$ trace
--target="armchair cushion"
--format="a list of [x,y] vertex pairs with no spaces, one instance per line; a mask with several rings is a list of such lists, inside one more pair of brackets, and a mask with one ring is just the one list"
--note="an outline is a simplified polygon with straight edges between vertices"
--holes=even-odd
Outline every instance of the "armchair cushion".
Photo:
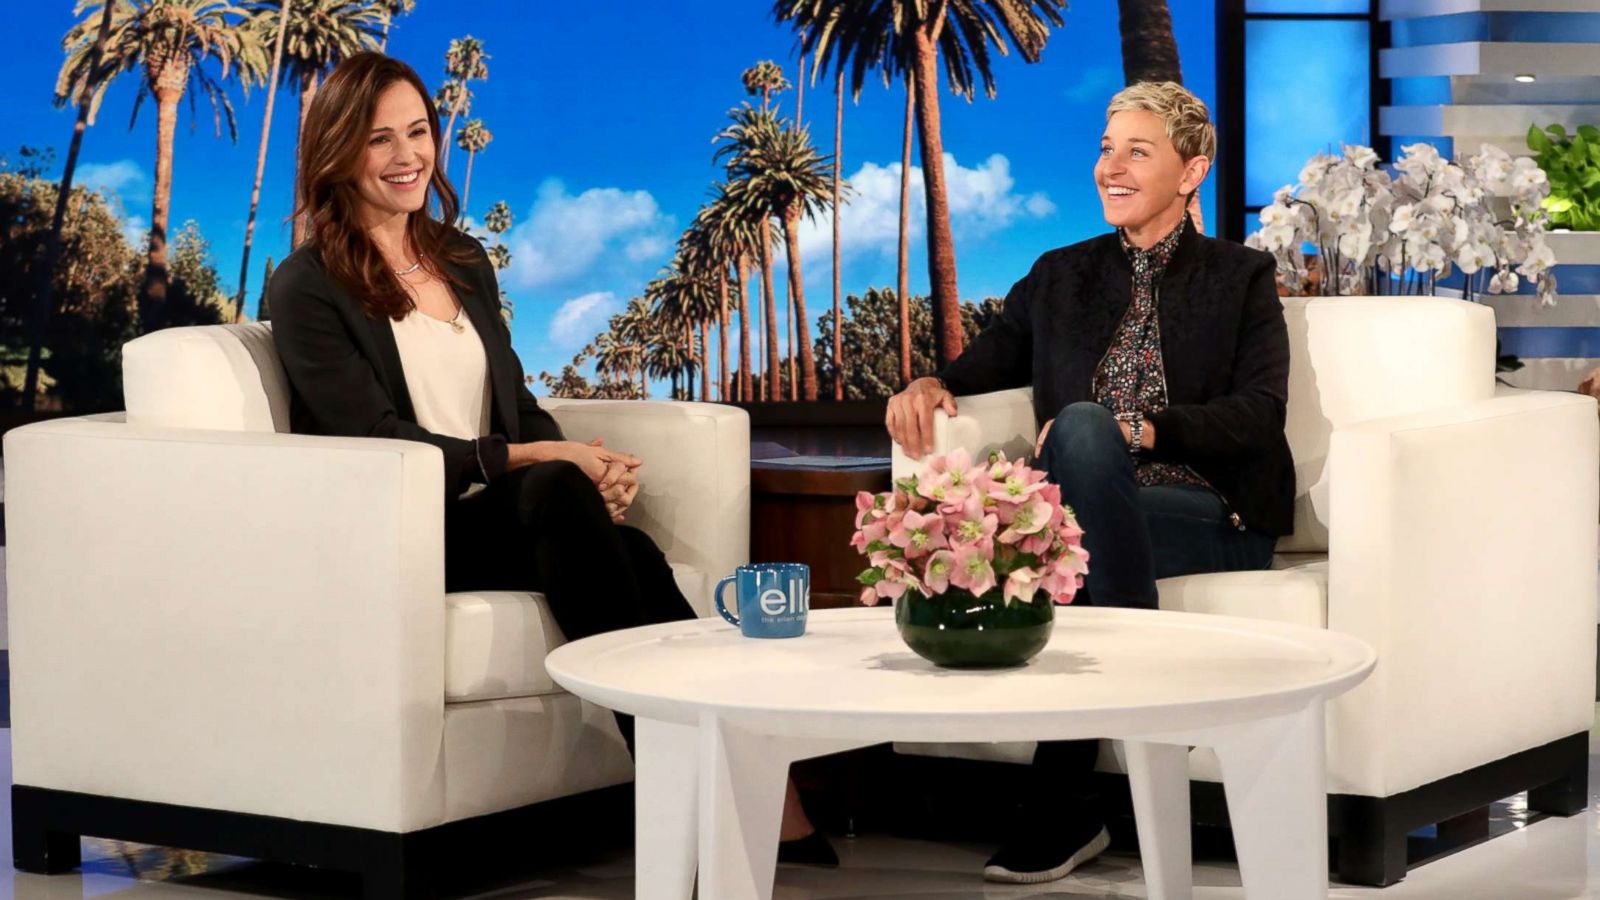
[[[476,591],[445,594],[446,624],[444,699],[447,704],[535,696],[563,692],[546,673],[544,661],[550,651],[566,642],[542,594],[516,591]],[[672,564],[675,581],[686,596],[695,597],[705,590],[705,574],[690,565]]]
[[1327,620],[1328,562],[1324,560],[1263,572],[1256,571],[1201,574],[1162,579],[1157,582],[1160,608],[1164,610],[1230,615],[1324,628]]
[[164,329],[147,334],[123,345],[123,384],[128,423],[132,425],[287,433],[289,428],[289,386],[273,345],[271,328],[268,322]]

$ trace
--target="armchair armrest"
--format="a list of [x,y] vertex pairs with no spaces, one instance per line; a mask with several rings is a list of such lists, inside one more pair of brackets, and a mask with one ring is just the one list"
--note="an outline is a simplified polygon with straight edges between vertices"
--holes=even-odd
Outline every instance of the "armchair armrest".
[[1503,391],[1491,398],[1441,410],[1362,422],[1333,431],[1329,457],[1330,542],[1328,628],[1359,636],[1377,648],[1379,663],[1373,677],[1329,708],[1344,739],[1333,748],[1332,770],[1348,774],[1359,791],[1386,797],[1448,773],[1589,729],[1593,714],[1591,668],[1595,658],[1597,506],[1600,501],[1600,438],[1594,400],[1571,393]]
[[13,430],[5,438],[14,778],[18,784],[400,831],[442,822],[443,598],[442,460],[438,449],[416,442],[134,426],[106,416],[45,422]]
[[695,567],[707,575],[707,595],[688,598],[701,616],[711,612],[710,586],[749,560],[750,520],[750,431],[748,414],[735,407],[717,404],[668,401],[614,401],[541,398],[540,405],[549,410],[570,440],[585,442],[601,436],[607,445],[643,458],[640,492],[625,521],[651,535],[672,562]]
[[[956,398],[957,415],[952,418],[939,409],[934,412],[934,442],[931,455],[943,455],[961,446],[978,459],[995,450],[1003,450],[1010,459],[1031,455],[1038,428],[1033,412],[1031,388],[1018,388]],[[923,461],[910,459],[898,443],[892,446],[892,474],[896,480],[922,472]]]

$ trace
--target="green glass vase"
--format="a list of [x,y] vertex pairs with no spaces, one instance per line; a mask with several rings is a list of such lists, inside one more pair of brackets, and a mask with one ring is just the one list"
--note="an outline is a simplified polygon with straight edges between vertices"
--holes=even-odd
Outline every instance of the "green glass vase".
[[1005,603],[1000,586],[980,595],[952,587],[932,598],[910,589],[895,602],[895,620],[903,640],[917,654],[939,666],[953,668],[1003,668],[1023,665],[1046,646],[1054,624],[1054,605],[1044,591],[1037,592],[1032,600]]

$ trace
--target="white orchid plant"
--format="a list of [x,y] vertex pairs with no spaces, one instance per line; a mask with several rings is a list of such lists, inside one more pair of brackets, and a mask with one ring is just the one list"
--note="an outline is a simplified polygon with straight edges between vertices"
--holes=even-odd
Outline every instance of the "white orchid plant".
[[[1342,155],[1319,153],[1303,168],[1297,185],[1281,188],[1260,215],[1262,227],[1244,242],[1277,257],[1279,282],[1290,295],[1431,294],[1457,269],[1464,275],[1462,297],[1470,300],[1483,293],[1515,293],[1524,278],[1534,285],[1540,306],[1555,305],[1554,255],[1544,241],[1549,216],[1540,204],[1550,190],[1544,171],[1529,157],[1516,158],[1489,144],[1461,165],[1442,158],[1432,144],[1420,143],[1405,146],[1392,174],[1379,165],[1377,153],[1369,147],[1344,145]],[[1307,243],[1317,248],[1314,261],[1303,251]]]

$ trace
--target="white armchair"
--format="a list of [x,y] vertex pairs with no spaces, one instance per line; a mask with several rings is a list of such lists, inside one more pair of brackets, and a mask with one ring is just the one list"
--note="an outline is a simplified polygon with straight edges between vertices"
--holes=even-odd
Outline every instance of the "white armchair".
[[[361,870],[371,897],[414,895],[446,824],[492,815],[503,826],[517,809],[631,780],[631,764],[611,714],[558,689],[544,672],[544,655],[563,640],[540,595],[512,592],[444,593],[442,459],[436,447],[399,440],[302,436],[287,433],[287,387],[265,324],[172,329],[136,339],[124,349],[126,413],[50,421],[14,430],[5,437],[14,773],[14,839],[19,868],[56,872],[76,865],[80,833]],[[572,439],[599,437],[647,458],[646,478],[628,520],[658,540],[697,611],[707,612],[713,582],[748,557],[749,439],[745,412],[708,404],[551,401],[546,405]]]
[[[1327,728],[1331,834],[1338,839],[1339,877],[1351,883],[1389,884],[1405,876],[1405,834],[1527,789],[1534,809],[1570,815],[1586,807],[1587,735],[1593,717],[1592,672],[1596,649],[1596,509],[1600,502],[1600,441],[1594,400],[1574,394],[1497,389],[1493,369],[1495,329],[1492,309],[1455,300],[1427,298],[1285,300],[1292,354],[1286,431],[1298,472],[1294,535],[1281,539],[1274,571],[1187,576],[1159,581],[1160,608],[1272,619],[1340,630],[1361,637],[1378,649],[1379,666],[1368,682],[1330,704]],[[965,447],[972,452],[1029,453],[1037,430],[1027,389],[959,398],[956,418],[936,413],[934,453]],[[918,745],[906,751],[1022,761],[1031,756],[1031,745]],[[1215,757],[1199,749],[1190,756],[1193,779],[1219,782]],[[1120,747],[1103,746],[1101,768],[1121,770]],[[917,465],[895,447],[895,478]]]

